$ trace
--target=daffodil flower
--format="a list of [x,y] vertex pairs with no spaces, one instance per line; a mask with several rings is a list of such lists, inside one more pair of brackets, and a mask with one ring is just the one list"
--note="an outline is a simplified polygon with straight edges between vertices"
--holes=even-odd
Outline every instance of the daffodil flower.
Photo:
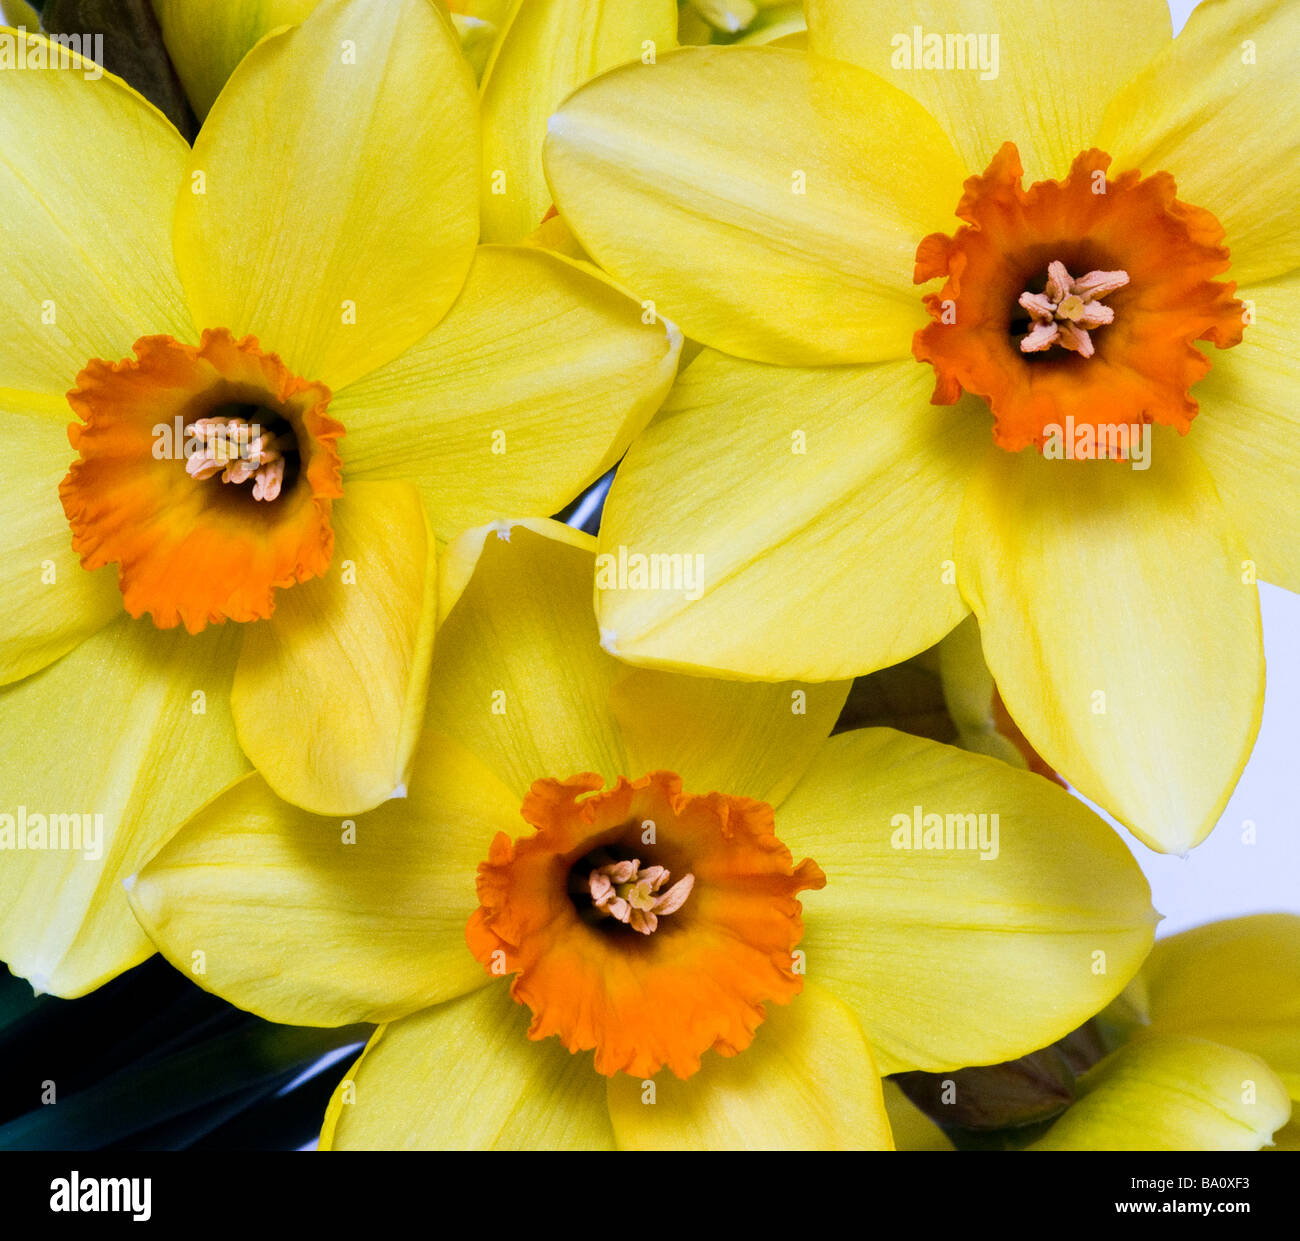
[[[1056,785],[992,759],[881,728],[829,736],[848,686],[739,683],[627,668],[601,650],[589,603],[595,541],[551,522],[528,522],[465,534],[449,552],[448,597],[459,595],[439,635],[424,733],[407,797],[346,821],[309,815],[280,800],[256,773],[204,808],[143,869],[131,887],[132,908],[164,954],[203,986],[275,1021],[329,1025],[361,1020],[385,1023],[329,1109],[323,1142],[336,1147],[887,1146],[877,1072],[1000,1060],[1062,1035],[1116,994],[1149,949],[1154,917],[1145,880],[1115,833]],[[943,836],[953,819],[971,826],[965,848]],[[994,827],[998,840],[976,849],[976,822]]]
[[[1085,1073],[1076,1084],[1077,1097],[1048,1127],[1006,1134],[1013,1145],[1033,1150],[1215,1150],[1298,1149],[1300,1133],[1288,1117],[1300,1092],[1300,917],[1275,913],[1213,922],[1159,941],[1138,975],[1098,1021],[1114,1048]],[[944,1135],[895,1088],[885,1090],[892,1125],[899,1149],[952,1149]],[[942,1104],[930,1112],[942,1121]]]
[[[150,953],[118,886],[181,820],[254,764],[283,796],[324,814],[368,809],[402,789],[419,729],[438,608],[437,544],[506,512],[553,512],[614,462],[672,383],[679,340],[599,276],[541,250],[477,245],[479,144],[475,85],[445,16],[425,0],[327,0],[301,26],[262,41],[233,74],[191,150],[158,113],[118,80],[70,69],[0,69],[0,217],[13,236],[0,259],[0,297],[9,311],[0,357],[3,618],[0,646],[0,727],[10,742],[0,760],[0,956],[41,989],[75,996]],[[75,815],[101,827],[98,846],[73,852],[48,834]]]
[[764,678],[835,678],[897,663],[938,640],[973,611],[990,667],[1013,718],[1049,764],[1159,850],[1185,852],[1210,831],[1244,765],[1259,723],[1264,679],[1256,577],[1300,590],[1300,363],[1291,316],[1300,285],[1300,233],[1295,227],[1300,110],[1292,84],[1300,15],[1288,0],[1202,3],[1175,41],[1165,0],[1098,0],[1072,5],[966,0],[918,6],[897,0],[809,0],[809,53],[769,48],[693,48],[611,73],[577,92],[552,119],[544,161],[561,215],[593,259],[707,346],[617,474],[601,526],[601,553],[701,555],[709,573],[696,597],[607,585],[597,604],[609,648],[636,664]]

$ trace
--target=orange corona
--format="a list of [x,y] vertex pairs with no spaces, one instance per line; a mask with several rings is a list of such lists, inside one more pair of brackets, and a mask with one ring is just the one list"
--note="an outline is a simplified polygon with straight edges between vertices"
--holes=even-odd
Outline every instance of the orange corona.
[[598,774],[536,781],[521,810],[537,834],[514,842],[499,833],[478,873],[479,902],[465,932],[471,951],[491,974],[515,974],[510,993],[534,1013],[528,1036],[536,1040],[555,1034],[571,1052],[594,1049],[597,1072],[650,1077],[665,1066],[682,1079],[696,1073],[705,1050],[733,1056],[749,1045],[769,1003],[788,1004],[803,987],[794,951],[804,931],[799,891],[824,887],[825,875],[810,859],[796,865],[775,833],[772,807],[756,800],[722,794],[690,795],[673,772],[658,772],[605,789]]
[[293,376],[276,355],[262,351],[252,336],[237,340],[225,329],[205,331],[197,348],[163,335],[144,337],[134,345],[135,356],[113,364],[95,358],[83,369],[67,399],[83,422],[69,426],[69,439],[79,454],[59,491],[73,534],[73,546],[87,570],[117,563],[125,608],[134,617],[148,613],[162,629],[182,624],[192,633],[223,620],[250,621],[271,615],[275,591],[323,574],[332,556],[331,501],[342,494],[341,465],[336,443],[344,427],[328,416],[329,388]]
[[1209,211],[1178,201],[1174,179],[1163,171],[1144,178],[1134,169],[1108,180],[1111,157],[1095,148],[1079,154],[1063,182],[1041,181],[1024,190],[1018,149],[1006,142],[983,175],[968,178],[956,214],[967,223],[952,236],[932,233],[917,248],[914,282],[945,279],[942,289],[923,298],[933,321],[915,335],[913,354],[936,370],[935,404],[953,404],[967,391],[986,399],[995,419],[994,439],[1009,452],[1043,444],[1048,426],[1155,423],[1187,431],[1198,408],[1188,389],[1210,369],[1210,359],[1192,342],[1207,341],[1223,349],[1241,343],[1244,310],[1231,283],[1213,280],[1230,266],[1222,226]]

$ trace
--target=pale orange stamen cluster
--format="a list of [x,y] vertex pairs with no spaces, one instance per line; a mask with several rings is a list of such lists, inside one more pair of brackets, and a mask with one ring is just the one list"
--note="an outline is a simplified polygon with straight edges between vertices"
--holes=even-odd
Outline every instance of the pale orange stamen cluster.
[[[534,1012],[529,1038],[556,1036],[573,1052],[594,1049],[597,1072],[651,1076],[665,1066],[683,1079],[697,1071],[705,1050],[732,1056],[749,1045],[769,1003],[787,1004],[803,987],[794,952],[803,932],[799,891],[825,885],[823,872],[808,859],[796,866],[775,833],[773,810],[763,802],[721,794],[689,795],[673,773],[657,772],[606,789],[597,774],[536,781],[524,802],[521,814],[537,833],[516,841],[498,833],[477,878],[480,905],[465,930],[470,949],[491,975],[515,974],[510,993]],[[684,876],[665,891],[671,873]]]
[[1026,291],[1019,297],[1019,305],[1029,312],[1035,326],[1020,342],[1020,350],[1025,353],[1046,351],[1055,343],[1084,357],[1092,357],[1095,351],[1089,331],[1114,321],[1114,310],[1098,300],[1128,284],[1129,276],[1123,271],[1108,272],[1094,270],[1075,280],[1063,263],[1054,260],[1049,266],[1045,291],[1041,295]]
[[199,441],[199,450],[188,457],[186,472],[198,481],[220,474],[222,483],[239,485],[253,478],[253,499],[270,502],[278,497],[283,486],[285,465],[283,450],[289,446],[288,439],[270,434],[257,425],[238,417],[202,418],[185,427],[185,432]]
[[595,910],[600,917],[612,917],[642,934],[651,934],[657,929],[659,917],[674,913],[683,905],[694,885],[694,876],[689,874],[666,891],[660,892],[671,876],[663,866],[648,866],[642,869],[638,858],[619,862],[612,862],[592,869],[587,880],[588,892]]

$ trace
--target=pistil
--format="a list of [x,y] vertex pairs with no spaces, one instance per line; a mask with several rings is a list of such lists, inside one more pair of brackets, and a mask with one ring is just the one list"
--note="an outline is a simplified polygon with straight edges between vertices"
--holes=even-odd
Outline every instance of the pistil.
[[1126,271],[1092,271],[1075,280],[1061,261],[1053,261],[1049,265],[1045,291],[1040,294],[1025,292],[1019,297],[1019,305],[1030,313],[1032,328],[1020,341],[1020,350],[1025,353],[1046,351],[1055,344],[1089,358],[1095,353],[1089,330],[1114,322],[1114,310],[1098,300],[1130,283]]

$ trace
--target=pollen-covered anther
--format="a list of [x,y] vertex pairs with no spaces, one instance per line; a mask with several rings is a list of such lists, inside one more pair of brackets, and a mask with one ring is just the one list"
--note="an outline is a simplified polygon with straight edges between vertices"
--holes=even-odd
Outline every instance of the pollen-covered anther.
[[1045,291],[1041,293],[1023,292],[1018,304],[1030,314],[1034,326],[1020,341],[1021,353],[1041,352],[1056,344],[1090,359],[1095,351],[1089,331],[1114,321],[1114,310],[1097,300],[1129,284],[1128,272],[1095,270],[1076,280],[1070,274],[1064,263],[1054,260],[1049,265]]
[[239,485],[253,478],[252,498],[262,501],[273,501],[279,496],[283,482],[285,465],[282,450],[292,446],[287,439],[263,431],[260,426],[238,417],[200,419],[184,427],[186,434],[198,441],[199,449],[188,458],[186,472],[197,480],[208,479],[220,471],[222,483]]
[[657,929],[659,917],[671,914],[681,908],[690,894],[695,882],[694,874],[688,874],[665,891],[661,891],[670,878],[669,871],[662,866],[653,865],[641,868],[639,858],[607,864],[593,868],[588,877],[588,886],[594,909],[600,917],[612,917],[642,934],[649,935]]

